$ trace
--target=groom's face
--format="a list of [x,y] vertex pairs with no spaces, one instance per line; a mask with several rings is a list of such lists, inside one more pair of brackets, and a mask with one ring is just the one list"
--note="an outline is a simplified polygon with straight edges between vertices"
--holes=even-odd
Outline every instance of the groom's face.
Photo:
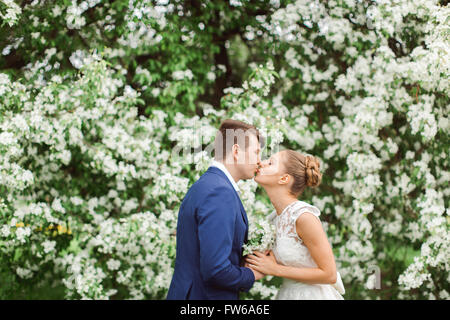
[[237,163],[239,167],[239,171],[241,172],[242,179],[249,179],[253,178],[257,170],[261,160],[260,155],[261,150],[260,148],[260,144],[256,135],[252,134],[248,136],[248,146],[239,149]]

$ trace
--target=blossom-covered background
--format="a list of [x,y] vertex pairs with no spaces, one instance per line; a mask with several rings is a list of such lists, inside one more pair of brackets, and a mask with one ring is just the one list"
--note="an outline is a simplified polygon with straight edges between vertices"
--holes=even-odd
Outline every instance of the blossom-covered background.
[[[201,1],[89,0],[22,1],[0,0],[0,299],[164,299],[172,276],[175,253],[175,233],[179,204],[189,187],[208,167],[210,160],[206,147],[213,141],[216,129],[224,118],[240,119],[259,126],[267,136],[266,155],[280,146],[315,155],[321,162],[323,181],[319,188],[304,193],[301,199],[317,205],[347,291],[345,299],[450,299],[449,167],[450,9],[446,0],[328,0]],[[254,181],[241,181],[242,197],[251,224],[271,213],[270,201]],[[273,298],[280,279],[268,278],[258,282],[242,299]]]

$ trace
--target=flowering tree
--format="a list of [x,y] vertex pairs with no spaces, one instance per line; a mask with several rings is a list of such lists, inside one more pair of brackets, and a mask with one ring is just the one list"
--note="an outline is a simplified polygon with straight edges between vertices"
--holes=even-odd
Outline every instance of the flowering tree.
[[[22,3],[0,0],[0,244],[0,298],[31,297],[40,290],[52,298],[121,299],[164,299],[171,279],[175,254],[175,232],[179,205],[191,184],[207,169],[212,155],[207,151],[223,118],[233,118],[255,124],[268,139],[264,153],[269,155],[281,146],[313,154],[320,159],[324,177],[321,186],[300,196],[318,207],[346,288],[346,299],[449,299],[450,243],[448,208],[448,153],[450,74],[450,9],[444,1],[258,1],[62,1]],[[242,199],[251,224],[261,223],[273,209],[264,192],[252,181],[241,181]],[[242,298],[273,298],[281,279],[265,278]]]

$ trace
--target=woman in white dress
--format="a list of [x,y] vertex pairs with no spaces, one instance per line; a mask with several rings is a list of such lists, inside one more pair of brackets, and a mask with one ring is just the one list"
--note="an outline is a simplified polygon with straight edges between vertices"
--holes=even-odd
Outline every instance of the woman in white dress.
[[269,218],[276,225],[276,236],[273,251],[263,253],[259,252],[246,256],[246,266],[265,274],[283,278],[283,283],[275,299],[304,300],[326,299],[342,300],[345,292],[340,275],[337,271],[333,253],[319,218],[320,210],[316,207],[298,199],[306,187],[317,187],[321,181],[320,164],[317,159],[309,155],[305,156],[293,150],[284,150],[275,154],[267,160],[262,162],[259,170],[254,180],[265,189],[275,209]]

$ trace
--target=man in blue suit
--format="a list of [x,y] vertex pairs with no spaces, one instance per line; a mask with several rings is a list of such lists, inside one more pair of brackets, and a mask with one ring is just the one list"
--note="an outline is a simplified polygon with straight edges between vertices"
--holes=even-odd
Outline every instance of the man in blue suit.
[[167,299],[186,300],[204,300],[208,299],[235,300],[239,299],[239,292],[248,292],[256,280],[261,279],[265,275],[246,267],[242,267],[242,245],[247,241],[248,233],[248,222],[246,213],[239,196],[239,189],[236,183],[240,180],[253,178],[260,162],[260,134],[254,126],[238,121],[229,119],[222,122],[215,140],[215,159],[210,167],[190,188],[184,198],[179,210],[177,226],[177,241],[175,267]]

